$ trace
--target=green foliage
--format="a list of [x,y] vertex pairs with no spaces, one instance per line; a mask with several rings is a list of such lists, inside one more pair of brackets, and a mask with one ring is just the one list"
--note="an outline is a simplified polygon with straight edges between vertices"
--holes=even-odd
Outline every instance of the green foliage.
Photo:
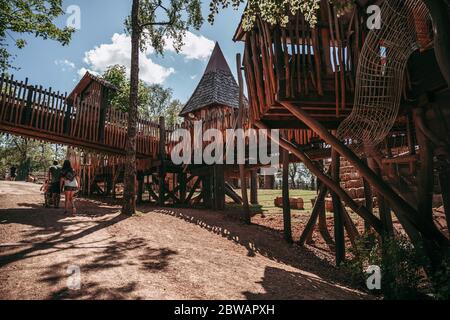
[[376,265],[380,267],[382,276],[381,283],[381,293],[387,299],[415,299],[424,297],[424,284],[428,282],[423,267],[429,265],[422,248],[415,248],[407,238],[401,236],[390,239],[386,239],[381,245],[374,234],[365,234],[358,242],[356,250],[351,250],[355,257],[344,265],[351,273],[354,284],[365,286],[365,282],[367,278],[365,271],[369,265]]
[[[172,40],[173,47],[178,52],[184,44],[183,40],[186,33],[190,27],[198,30],[203,23],[203,19],[201,11],[201,0],[140,0],[139,25],[141,33],[140,47],[143,52],[149,46],[153,47],[158,54],[163,54],[165,45],[168,38]],[[132,29],[131,17],[127,17],[126,26],[130,34]]]
[[[121,110],[121,111],[126,112],[129,110],[129,105],[130,101],[129,97],[130,91],[130,82],[127,76],[126,67],[119,65],[112,65],[106,70],[102,76],[104,79],[115,85],[118,89],[118,91],[112,94],[110,98],[110,103]],[[150,88],[142,81],[140,80],[138,90],[138,107],[140,111],[145,109],[149,106],[150,102]]]
[[168,126],[172,126],[178,124],[180,124],[182,119],[179,115],[184,105],[182,104],[180,100],[176,99],[171,101],[166,111],[166,122]]
[[[138,91],[138,105],[139,117],[142,119],[156,121],[161,116],[165,116],[167,125],[172,125],[178,123],[180,119],[178,115],[182,107],[180,100],[172,100],[172,90],[169,88],[165,88],[158,84],[148,85],[141,81],[140,80]],[[119,90],[111,95],[110,99],[110,103],[126,113],[129,108],[130,81],[127,75],[125,66],[115,65],[109,67],[102,76],[106,80],[115,85]]]
[[447,253],[442,262],[440,266],[438,266],[437,271],[433,274],[432,279],[432,283],[434,290],[434,298],[441,300],[450,300],[450,253]]
[[66,149],[58,146],[29,140],[19,137],[3,135],[4,136],[0,136],[0,176],[3,176],[8,173],[11,166],[15,166],[18,170],[18,180],[24,180],[29,173],[38,172],[45,172],[54,160],[62,161],[65,156]]
[[[245,1],[247,4],[242,20],[242,26],[245,31],[251,30],[256,22],[256,18],[259,17],[264,21],[272,25],[279,25],[285,27],[289,21],[289,17],[300,12],[304,15],[306,21],[313,27],[317,24],[317,13],[320,6],[320,0],[250,0],[246,1],[242,0],[211,0],[210,5],[210,13],[208,19],[210,23],[214,22],[215,15],[219,12],[220,7],[223,9],[229,7],[230,5],[236,9]],[[353,0],[329,0],[335,5],[338,16],[344,14],[353,7]]]
[[66,46],[70,41],[73,29],[68,27],[60,28],[55,25],[54,20],[65,13],[62,7],[62,0],[0,0],[0,70],[5,70],[11,67],[11,55],[8,50],[6,40],[7,36],[13,38],[18,49],[23,48],[26,44],[25,39],[15,39],[11,33],[16,34],[32,34],[43,39],[52,39],[57,41]]

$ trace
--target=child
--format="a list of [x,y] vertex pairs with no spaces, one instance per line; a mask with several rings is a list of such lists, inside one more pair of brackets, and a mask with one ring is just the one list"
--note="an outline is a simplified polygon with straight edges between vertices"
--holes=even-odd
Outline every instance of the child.
[[52,195],[51,193],[49,180],[45,180],[44,184],[41,186],[40,190],[44,192],[44,206],[47,208],[49,208],[52,202]]

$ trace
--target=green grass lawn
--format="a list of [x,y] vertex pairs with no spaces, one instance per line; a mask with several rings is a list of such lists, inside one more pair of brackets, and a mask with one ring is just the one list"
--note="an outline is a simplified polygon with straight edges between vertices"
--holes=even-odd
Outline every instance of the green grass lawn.
[[[267,190],[260,189],[258,192],[258,201],[264,214],[282,214],[282,208],[279,208],[274,205],[274,201],[277,197],[281,197],[282,193],[282,189],[271,190]],[[311,212],[312,206],[311,199],[316,198],[316,191],[291,189],[290,192],[290,198],[302,198],[304,202],[304,210],[300,210],[292,209],[292,214],[303,214]],[[241,194],[241,190],[234,190],[239,194]],[[232,200],[227,197],[227,201]],[[250,196],[249,193],[248,191],[248,196]]]

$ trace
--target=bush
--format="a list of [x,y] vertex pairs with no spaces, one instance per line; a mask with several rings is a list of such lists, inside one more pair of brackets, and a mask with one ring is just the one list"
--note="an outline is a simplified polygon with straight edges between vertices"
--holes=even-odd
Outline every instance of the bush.
[[447,255],[443,260],[441,264],[437,269],[437,270],[432,277],[432,282],[434,291],[433,294],[434,298],[440,300],[450,300],[450,254]]
[[[381,245],[373,234],[366,234],[360,240],[357,245],[357,250],[353,250],[355,258],[345,264],[350,271],[354,282],[365,287],[365,283],[367,278],[365,271],[369,265],[375,265],[380,267],[381,271],[381,288],[380,293],[387,299],[415,299],[424,297],[422,286],[425,280],[425,274],[422,266],[426,265],[425,256],[422,252],[422,248],[414,248],[407,238],[401,237],[385,240]],[[372,291],[371,293],[377,293]]]

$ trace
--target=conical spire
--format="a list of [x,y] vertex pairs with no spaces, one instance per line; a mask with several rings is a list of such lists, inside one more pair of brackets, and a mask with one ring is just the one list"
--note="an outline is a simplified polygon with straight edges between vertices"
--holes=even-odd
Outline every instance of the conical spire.
[[209,62],[205,71],[205,74],[210,72],[214,72],[220,70],[231,73],[231,71],[226,60],[218,42],[216,42],[215,45],[214,49],[211,55]]
[[220,47],[216,41],[216,44],[204,73],[197,87],[189,100],[179,115],[183,116],[195,111],[209,106],[218,105],[239,108],[239,88]]

